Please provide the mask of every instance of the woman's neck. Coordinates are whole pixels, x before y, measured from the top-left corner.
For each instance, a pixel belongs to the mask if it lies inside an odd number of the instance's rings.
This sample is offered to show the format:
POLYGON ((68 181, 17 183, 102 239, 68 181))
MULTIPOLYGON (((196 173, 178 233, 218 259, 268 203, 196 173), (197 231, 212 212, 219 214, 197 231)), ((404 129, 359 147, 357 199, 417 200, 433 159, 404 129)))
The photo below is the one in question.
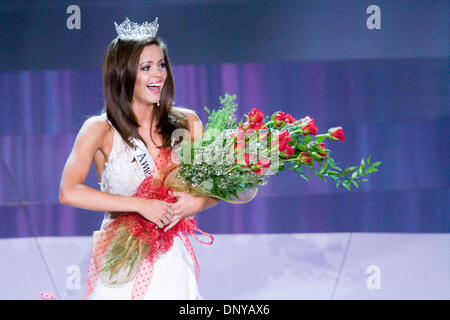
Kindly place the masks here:
POLYGON ((145 129, 149 129, 151 124, 153 120, 153 104, 147 105, 149 104, 144 104, 136 101, 132 101, 131 107, 136 117, 136 119, 140 127, 145 129))

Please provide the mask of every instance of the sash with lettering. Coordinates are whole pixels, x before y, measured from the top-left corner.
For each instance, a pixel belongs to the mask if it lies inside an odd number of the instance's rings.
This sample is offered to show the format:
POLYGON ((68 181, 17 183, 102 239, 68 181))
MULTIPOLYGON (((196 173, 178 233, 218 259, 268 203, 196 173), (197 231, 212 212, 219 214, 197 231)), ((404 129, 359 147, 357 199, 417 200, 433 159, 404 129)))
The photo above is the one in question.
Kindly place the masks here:
POLYGON ((145 176, 146 177, 150 176, 152 172, 152 168, 154 165, 152 158, 149 153, 148 150, 142 141, 138 139, 132 138, 130 139, 134 146, 134 148, 129 148, 133 154, 136 160, 139 164, 141 169, 145 176))
MULTIPOLYGON (((131 299, 144 299, 151 282, 154 264, 161 254, 168 252, 172 248, 174 236, 178 236, 182 240, 194 263, 196 279, 200 280, 200 269, 193 248, 188 238, 189 234, 203 244, 211 245, 214 239, 212 235, 204 232, 196 226, 197 222, 192 218, 181 219, 175 226, 165 232, 154 223, 146 219, 137 212, 126 212, 120 214, 118 218, 114 219, 107 227, 94 233, 93 248, 87 274, 87 292, 83 299, 85 299, 92 293, 99 278, 105 283, 111 285, 120 285, 134 280, 131 299), (201 241, 194 232, 194 230, 209 238, 209 241, 201 241)), ((154 162, 143 142, 137 139, 131 139, 136 148, 130 149, 144 174, 145 178, 142 182, 133 196, 150 199, 156 199, 170 203, 176 202, 172 188, 167 186, 167 180, 170 174, 177 170, 178 165, 172 161, 170 148, 161 148, 154 162)))

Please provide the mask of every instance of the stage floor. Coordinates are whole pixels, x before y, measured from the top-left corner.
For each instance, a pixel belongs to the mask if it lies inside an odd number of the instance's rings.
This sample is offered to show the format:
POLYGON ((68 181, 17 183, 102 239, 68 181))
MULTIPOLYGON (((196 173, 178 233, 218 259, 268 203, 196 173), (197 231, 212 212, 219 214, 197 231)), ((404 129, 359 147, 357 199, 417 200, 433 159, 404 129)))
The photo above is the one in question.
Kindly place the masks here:
MULTIPOLYGON (((191 238, 202 273, 199 289, 204 299, 407 299, 450 299, 450 234, 429 233, 425 234, 399 233, 323 233, 303 234, 216 234, 214 244, 208 247, 191 238)), ((91 237, 38 237, 34 238, 9 238, 0 240, 0 251, 2 255, 0 262, 0 299, 39 299, 39 291, 55 293, 58 299, 81 299, 86 291, 85 277, 91 250, 91 237)))

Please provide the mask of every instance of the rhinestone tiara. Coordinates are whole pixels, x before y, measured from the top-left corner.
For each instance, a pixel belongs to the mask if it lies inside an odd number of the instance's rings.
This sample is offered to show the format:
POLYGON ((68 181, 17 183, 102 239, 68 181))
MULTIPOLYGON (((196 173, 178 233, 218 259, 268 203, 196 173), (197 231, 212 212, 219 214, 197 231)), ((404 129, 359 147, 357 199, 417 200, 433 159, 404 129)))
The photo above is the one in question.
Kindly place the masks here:
POLYGON ((118 34, 117 38, 123 40, 132 40, 139 41, 155 37, 159 27, 158 20, 157 16, 156 19, 151 23, 145 22, 140 25, 138 23, 132 22, 127 18, 119 25, 114 21, 115 28, 118 34))

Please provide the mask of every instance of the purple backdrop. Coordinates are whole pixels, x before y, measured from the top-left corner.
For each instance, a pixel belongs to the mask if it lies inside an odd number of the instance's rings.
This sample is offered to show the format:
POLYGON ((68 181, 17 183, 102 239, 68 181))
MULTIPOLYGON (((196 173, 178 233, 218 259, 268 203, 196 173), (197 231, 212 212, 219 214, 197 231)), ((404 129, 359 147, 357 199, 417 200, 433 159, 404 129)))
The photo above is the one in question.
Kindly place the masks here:
MULTIPOLYGON (((282 109, 298 118, 308 115, 315 119, 320 133, 337 124, 345 128, 346 142, 329 142, 335 157, 344 166, 357 163, 362 156, 383 162, 379 172, 371 176, 368 183, 363 183, 358 191, 337 190, 333 182, 326 184, 317 178, 307 182, 288 171, 272 178, 251 203, 242 205, 223 203, 198 215, 200 226, 211 233, 350 232, 449 232, 449 150, 445 147, 449 142, 448 109, 449 87, 448 58, 406 58, 402 59, 260 63, 232 63, 201 65, 174 65, 176 103, 196 110, 204 123, 208 119, 203 107, 218 107, 218 97, 228 93, 237 95, 239 117, 255 106, 268 114, 282 109)), ((0 94, 2 98, 0 112, 0 208, 1 212, 0 237, 52 235, 88 235, 99 226, 103 215, 58 204, 59 179, 76 134, 87 116, 100 112, 103 105, 101 69, 82 69, 74 70, 15 71, 0 73, 0 94)), ((86 182, 89 186, 97 186, 97 178, 93 166, 86 182)))

